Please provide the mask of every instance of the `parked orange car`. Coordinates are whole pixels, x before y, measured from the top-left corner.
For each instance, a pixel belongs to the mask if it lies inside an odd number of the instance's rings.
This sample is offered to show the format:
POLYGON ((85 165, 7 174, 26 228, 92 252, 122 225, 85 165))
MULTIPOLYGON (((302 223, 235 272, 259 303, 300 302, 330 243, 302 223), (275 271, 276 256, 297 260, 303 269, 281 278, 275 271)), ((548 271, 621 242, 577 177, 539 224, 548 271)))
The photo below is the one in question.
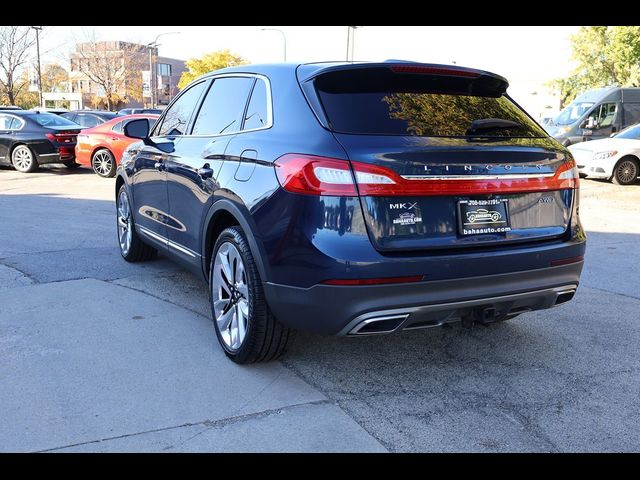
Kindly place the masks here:
POLYGON ((78 136, 75 150, 76 162, 83 165, 91 166, 96 174, 106 178, 114 176, 125 148, 136 140, 124 136, 123 131, 124 125, 135 119, 145 118, 149 120, 151 127, 159 117, 158 115, 144 114, 119 116, 95 127, 82 130, 78 136))

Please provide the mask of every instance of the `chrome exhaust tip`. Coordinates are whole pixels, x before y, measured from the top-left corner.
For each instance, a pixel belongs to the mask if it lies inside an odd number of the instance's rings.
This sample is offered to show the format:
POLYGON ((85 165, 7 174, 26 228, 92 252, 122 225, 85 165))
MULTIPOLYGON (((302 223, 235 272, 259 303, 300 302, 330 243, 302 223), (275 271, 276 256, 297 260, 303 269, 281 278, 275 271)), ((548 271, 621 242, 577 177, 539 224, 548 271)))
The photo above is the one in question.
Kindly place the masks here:
POLYGON ((393 315, 370 318, 358 323, 353 329, 349 331, 348 335, 365 335, 386 334, 391 333, 397 330, 407 318, 410 314, 401 314, 399 315, 393 315))
POLYGON ((557 292, 557 296, 554 305, 555 306, 565 303, 571 300, 574 296, 576 292, 576 291, 575 287, 574 289, 570 289, 557 292))

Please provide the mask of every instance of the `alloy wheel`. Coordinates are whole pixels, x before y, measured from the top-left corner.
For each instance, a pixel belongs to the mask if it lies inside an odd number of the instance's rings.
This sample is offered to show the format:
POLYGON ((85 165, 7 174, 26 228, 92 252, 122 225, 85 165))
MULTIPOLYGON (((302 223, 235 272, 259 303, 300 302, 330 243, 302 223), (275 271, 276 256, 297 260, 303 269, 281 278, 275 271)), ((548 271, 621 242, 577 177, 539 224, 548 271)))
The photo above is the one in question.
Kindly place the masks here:
POLYGON ((132 231, 131 212, 128 197, 125 191, 123 189, 118 197, 117 212, 118 235, 121 251, 123 256, 127 255, 131 247, 132 239, 132 231))
POLYGON ((636 163, 630 160, 625 160, 617 166, 615 174, 620 183, 624 184, 628 184, 634 182, 638 176, 638 172, 636 163))
POLYGON ((226 346, 234 351, 240 348, 245 338, 247 332, 249 312, 249 289, 243 260, 237 248, 231 242, 224 242, 220 246, 216 254, 213 270, 213 305, 215 319, 221 336, 226 346))
POLYGON ((32 165, 33 160, 33 156, 29 148, 23 145, 16 147, 13 153, 13 164, 17 169, 25 171, 30 169, 32 165))
POLYGON ((112 163, 113 161, 110 154, 106 150, 101 150, 94 155, 93 160, 93 165, 94 169, 99 175, 103 176, 107 176, 110 172, 112 168, 112 163))

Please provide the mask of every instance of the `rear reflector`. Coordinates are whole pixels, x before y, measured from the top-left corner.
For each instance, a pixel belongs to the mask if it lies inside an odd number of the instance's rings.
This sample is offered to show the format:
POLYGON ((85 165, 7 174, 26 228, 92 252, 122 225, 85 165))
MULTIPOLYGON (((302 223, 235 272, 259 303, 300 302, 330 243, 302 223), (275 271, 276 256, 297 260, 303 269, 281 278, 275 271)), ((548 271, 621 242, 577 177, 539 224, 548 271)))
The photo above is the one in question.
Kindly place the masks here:
POLYGON ((412 196, 478 195, 561 190, 579 188, 579 175, 573 159, 566 160, 555 173, 544 175, 505 175, 476 177, 467 179, 463 176, 451 177, 430 177, 406 178, 387 168, 359 162, 300 154, 286 154, 275 161, 275 169, 277 177, 282 187, 288 192, 311 195, 352 196, 412 196))
POLYGON ((398 73, 404 73, 425 74, 438 75, 455 76, 471 78, 476 78, 480 76, 479 72, 461 69, 437 67, 416 66, 410 65, 395 65, 390 67, 393 72, 398 73))
POLYGON ((584 256, 575 256, 577 257, 572 257, 563 259, 555 260, 551 261, 551 266, 558 266, 576 263, 582 262, 584 260, 584 256))
POLYGON ((381 278, 357 279, 334 279, 321 282, 322 284, 331 285, 353 286, 362 285, 376 285, 387 284, 410 283, 422 281, 424 277, 420 275, 414 276, 393 277, 381 278))

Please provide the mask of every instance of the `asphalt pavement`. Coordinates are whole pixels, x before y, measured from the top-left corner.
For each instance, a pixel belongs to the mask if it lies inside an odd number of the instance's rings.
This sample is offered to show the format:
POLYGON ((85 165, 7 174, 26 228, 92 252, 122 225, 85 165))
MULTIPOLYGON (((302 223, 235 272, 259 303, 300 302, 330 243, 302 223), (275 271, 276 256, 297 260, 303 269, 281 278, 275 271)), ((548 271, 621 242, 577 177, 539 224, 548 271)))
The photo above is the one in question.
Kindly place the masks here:
POLYGON ((495 452, 508 451, 640 451, 640 271, 640 183, 626 188, 599 181, 582 180, 581 216, 589 234, 586 266, 575 301, 554 309, 530 313, 500 324, 466 330, 458 325, 381 337, 353 338, 325 337, 299 332, 283 360, 260 365, 238 366, 226 359, 216 341, 204 282, 164 258, 142 264, 128 264, 119 257, 115 227, 114 181, 100 178, 89 171, 50 167, 28 175, 0 167, 0 425, 0 451, 370 451, 374 452, 453 451, 495 452))

